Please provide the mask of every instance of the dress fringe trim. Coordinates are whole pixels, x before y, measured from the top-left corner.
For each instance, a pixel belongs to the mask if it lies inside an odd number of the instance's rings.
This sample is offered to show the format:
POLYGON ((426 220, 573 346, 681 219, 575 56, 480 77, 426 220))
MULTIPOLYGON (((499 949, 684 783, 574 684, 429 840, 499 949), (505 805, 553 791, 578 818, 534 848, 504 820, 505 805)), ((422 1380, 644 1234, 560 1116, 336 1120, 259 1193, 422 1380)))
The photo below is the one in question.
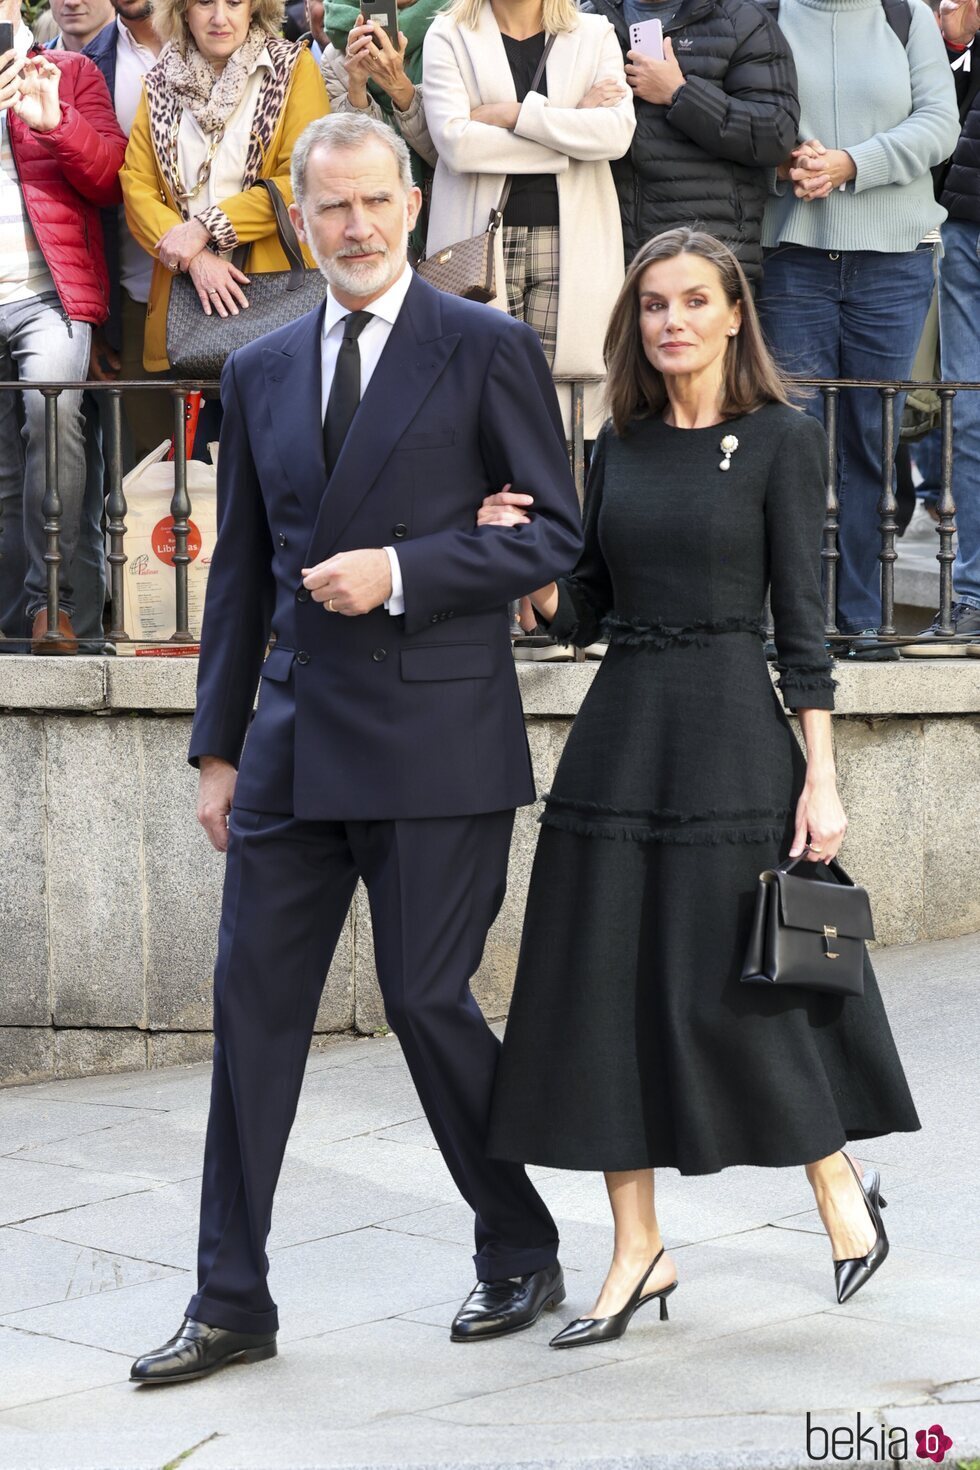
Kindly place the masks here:
POLYGON ((546 808, 538 819, 542 824, 577 835, 674 845, 694 845, 713 846, 725 843, 751 844, 780 838, 785 832, 788 813, 772 808, 745 809, 738 811, 707 810, 703 812, 686 814, 667 809, 646 811, 620 809, 595 803, 557 797, 545 793, 546 808))

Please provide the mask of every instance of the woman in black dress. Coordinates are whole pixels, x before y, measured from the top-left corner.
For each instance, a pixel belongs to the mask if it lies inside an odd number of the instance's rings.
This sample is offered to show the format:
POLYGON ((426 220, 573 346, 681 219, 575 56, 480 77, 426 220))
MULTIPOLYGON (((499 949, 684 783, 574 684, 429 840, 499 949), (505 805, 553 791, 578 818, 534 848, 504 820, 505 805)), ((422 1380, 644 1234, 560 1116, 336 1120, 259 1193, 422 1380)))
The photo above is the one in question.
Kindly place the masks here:
MULTIPOLYGON (((845 1142, 920 1127, 869 963, 862 998, 739 983, 759 873, 789 855, 826 863, 838 853, 847 823, 836 788, 830 717, 834 687, 823 637, 818 569, 828 452, 822 426, 794 408, 763 344, 747 282, 731 251, 708 235, 677 229, 649 241, 632 263, 605 340, 611 415, 597 442, 587 492, 584 553, 573 577, 531 595, 558 640, 589 644, 605 629, 610 647, 571 732, 546 804, 530 888, 517 981, 498 1074, 489 1147, 501 1159, 604 1172, 616 1229, 612 1264, 594 1308, 553 1340, 562 1348, 620 1335, 638 1305, 660 1297, 662 1318, 677 1276, 655 1213, 652 1170, 659 1165, 701 1175, 735 1165, 804 1166, 832 1246, 839 1301, 864 1284, 886 1255, 877 1170, 863 1177, 842 1149, 845 1142), (807 753, 803 756, 770 681, 759 625, 769 587, 783 702, 798 715, 807 753)), ((529 497, 503 492, 485 501, 480 523, 518 526, 531 513, 529 497)))

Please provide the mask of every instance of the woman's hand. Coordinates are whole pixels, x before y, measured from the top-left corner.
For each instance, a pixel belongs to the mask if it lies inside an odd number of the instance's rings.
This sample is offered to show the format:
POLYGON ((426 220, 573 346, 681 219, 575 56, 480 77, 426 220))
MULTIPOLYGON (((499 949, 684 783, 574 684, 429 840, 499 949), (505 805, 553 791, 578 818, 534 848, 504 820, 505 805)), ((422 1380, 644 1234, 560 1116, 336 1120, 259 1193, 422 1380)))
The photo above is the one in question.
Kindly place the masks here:
POLYGON ((517 123, 521 108, 521 104, 516 102, 503 102, 499 103, 483 104, 470 111, 471 120, 508 130, 513 130, 517 123))
POLYGON ((373 54, 377 49, 374 42, 375 25, 371 22, 358 22, 349 33, 344 58, 348 76, 348 97, 352 106, 363 111, 368 105, 367 83, 372 73, 373 54))
POLYGON ((239 309, 245 309, 250 305, 240 286, 249 283, 249 278, 229 261, 204 249, 191 260, 188 271, 195 286, 205 314, 209 316, 214 312, 223 317, 239 314, 239 309))
POLYGON ((399 32, 399 47, 396 52, 384 28, 372 22, 377 44, 373 46, 374 55, 371 59, 371 74, 376 83, 388 94, 399 111, 407 111, 414 97, 414 86, 405 73, 404 58, 407 48, 407 37, 399 32))
POLYGON ((808 776, 797 806, 795 834, 789 856, 794 859, 806 853, 806 861, 828 863, 839 853, 848 824, 833 775, 812 779, 808 776))
POLYGON ((524 510, 535 502, 532 496, 512 492, 509 484, 500 492, 485 497, 478 512, 476 525, 497 525, 509 527, 530 523, 531 517, 524 510))
POLYGON ((12 109, 21 120, 34 131, 41 134, 53 131, 60 124, 61 114, 59 97, 60 79, 60 69, 46 57, 27 58, 19 77, 19 96, 11 103, 12 109))
POLYGON ((826 148, 817 140, 810 140, 799 153, 794 166, 790 168, 790 178, 793 183, 795 196, 804 200, 813 200, 826 197, 835 189, 839 188, 856 177, 856 166, 851 155, 844 150, 826 148))
POLYGON ((577 109, 582 109, 617 106, 627 93, 628 89, 624 85, 614 78, 604 78, 594 84, 577 105, 577 109))
POLYGON ((199 220, 193 219, 174 226, 163 235, 157 242, 156 250, 161 263, 171 271, 188 271, 191 263, 210 241, 211 237, 205 226, 199 220))
POLYGON ((807 156, 818 157, 825 153, 827 149, 815 139, 798 145, 792 152, 785 162, 776 167, 776 177, 785 182, 790 182, 792 169, 800 167, 800 160, 807 156))
POLYGON ((635 95, 648 102, 658 105, 669 105, 676 91, 685 84, 685 77, 675 57, 671 40, 664 38, 664 60, 659 60, 649 57, 638 51, 630 50, 627 57, 626 78, 635 95))

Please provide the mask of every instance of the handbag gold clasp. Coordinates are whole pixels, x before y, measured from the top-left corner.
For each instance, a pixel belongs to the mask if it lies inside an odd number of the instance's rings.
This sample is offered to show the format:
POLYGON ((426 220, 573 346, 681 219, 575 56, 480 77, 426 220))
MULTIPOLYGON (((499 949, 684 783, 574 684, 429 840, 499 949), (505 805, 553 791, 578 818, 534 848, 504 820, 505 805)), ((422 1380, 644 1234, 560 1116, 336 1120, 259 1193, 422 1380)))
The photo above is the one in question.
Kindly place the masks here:
POLYGON ((838 936, 836 926, 824 925, 823 932, 825 948, 825 957, 832 960, 839 958, 839 953, 832 950, 830 946, 831 939, 836 940, 838 936))

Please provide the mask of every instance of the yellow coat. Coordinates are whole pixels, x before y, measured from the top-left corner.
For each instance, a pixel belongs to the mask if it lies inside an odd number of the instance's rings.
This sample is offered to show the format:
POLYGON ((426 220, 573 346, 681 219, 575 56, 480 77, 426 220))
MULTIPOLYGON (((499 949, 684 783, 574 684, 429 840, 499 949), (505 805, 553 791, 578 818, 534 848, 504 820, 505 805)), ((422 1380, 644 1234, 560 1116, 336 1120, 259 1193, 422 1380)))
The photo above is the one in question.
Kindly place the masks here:
MULTIPOLYGON (((157 241, 182 218, 152 139, 150 113, 145 85, 120 176, 128 225, 134 237, 144 249, 156 257, 157 241)), ((304 49, 294 63, 283 103, 256 177, 275 180, 287 204, 293 200, 289 171, 293 147, 308 123, 329 113, 329 100, 320 70, 309 51, 304 49)), ((289 269, 275 230, 273 208, 266 189, 253 187, 220 202, 218 208, 227 217, 239 242, 251 246, 244 266, 247 274, 289 269)), ((169 368, 166 352, 166 322, 172 274, 155 258, 147 310, 143 363, 150 372, 169 368)), ((316 265, 304 247, 307 266, 316 265)), ((272 41, 271 47, 286 45, 272 41)))

